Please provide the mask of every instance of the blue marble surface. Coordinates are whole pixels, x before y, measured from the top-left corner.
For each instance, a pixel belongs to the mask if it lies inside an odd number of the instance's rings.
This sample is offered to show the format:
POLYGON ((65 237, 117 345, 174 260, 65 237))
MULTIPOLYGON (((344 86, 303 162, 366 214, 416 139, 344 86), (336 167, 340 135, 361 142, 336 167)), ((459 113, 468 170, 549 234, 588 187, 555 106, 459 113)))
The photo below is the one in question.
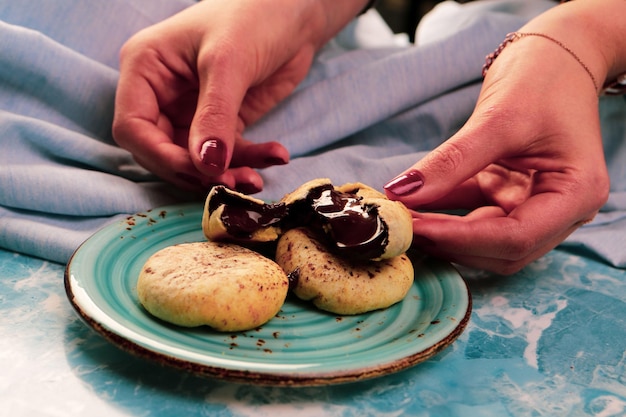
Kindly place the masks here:
POLYGON ((555 250, 515 276, 499 277, 473 271, 462 270, 472 292, 474 305, 470 324, 457 341, 433 359, 402 372, 368 381, 329 387, 301 388, 278 388, 241 385, 201 378, 136 358, 110 344, 84 324, 75 313, 66 298, 63 283, 64 266, 0 250, 0 381, 1 415, 14 416, 161 416, 184 415, 237 416, 360 416, 590 416, 605 417, 626 415, 626 308, 625 271, 610 267, 600 262, 561 250, 555 250))

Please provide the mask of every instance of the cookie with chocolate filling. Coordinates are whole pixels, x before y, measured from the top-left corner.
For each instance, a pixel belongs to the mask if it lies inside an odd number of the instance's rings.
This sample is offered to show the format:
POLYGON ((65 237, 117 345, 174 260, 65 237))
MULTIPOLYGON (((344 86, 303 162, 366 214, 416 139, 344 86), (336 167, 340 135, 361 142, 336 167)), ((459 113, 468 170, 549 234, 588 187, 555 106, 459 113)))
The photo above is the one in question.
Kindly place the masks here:
POLYGON ((284 233, 278 241, 276 255, 276 261, 289 275, 291 291, 301 300, 309 300, 319 309, 342 315, 353 315, 386 308, 402 300, 410 289, 414 279, 414 269, 412 263, 406 254, 379 261, 355 261, 331 252, 325 244, 321 242, 315 234, 306 228, 295 228, 284 233))
POLYGON ((137 285, 137 291, 140 302, 149 313, 163 320, 180 326, 191 327, 206 325, 223 332, 242 331, 258 327, 271 319, 278 313, 286 298, 289 286, 288 278, 284 271, 273 261, 253 251, 235 244, 211 242, 197 242, 169 246, 153 254, 145 263, 140 273, 137 285))
POLYGON ((214 187, 207 199, 202 221, 204 234, 209 240, 229 240, 239 242, 270 242, 276 240, 284 231, 298 227, 306 227, 317 232, 333 250, 342 256, 363 260, 377 260, 393 258, 403 253, 410 247, 412 240, 412 220, 410 212, 402 203, 389 200, 385 195, 361 183, 350 183, 336 188, 328 179, 321 178, 307 182, 276 203, 267 203, 220 186, 214 187))
POLYGON ((216 186, 211 189, 206 199, 202 219, 202 227, 204 235, 210 240, 217 241, 252 242, 271 242, 276 240, 281 232, 280 223, 286 214, 286 208, 284 204, 266 204, 264 201, 222 186, 216 186))
POLYGON ((376 216, 384 223, 383 228, 386 232, 387 238, 383 249, 379 256, 370 257, 373 260, 390 259, 406 252, 411 246, 413 237, 412 218, 411 214, 404 204, 396 201, 389 200, 386 195, 368 186, 361 183, 348 183, 341 186, 336 187, 337 191, 358 197, 360 205, 364 207, 373 207, 376 211, 376 216))

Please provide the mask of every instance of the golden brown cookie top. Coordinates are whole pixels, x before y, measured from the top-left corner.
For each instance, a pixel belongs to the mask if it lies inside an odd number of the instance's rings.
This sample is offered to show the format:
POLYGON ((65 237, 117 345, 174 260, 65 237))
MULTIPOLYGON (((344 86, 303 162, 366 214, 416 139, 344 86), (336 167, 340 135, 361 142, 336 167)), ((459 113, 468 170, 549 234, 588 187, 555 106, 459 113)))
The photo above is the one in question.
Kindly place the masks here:
POLYGON ((303 228, 294 228, 282 235, 278 242, 275 261, 289 274, 291 291, 300 299, 310 301, 320 309, 338 314, 359 314, 388 307, 404 299, 413 282, 414 272, 412 263, 405 254, 381 261, 357 262, 338 256, 321 243, 313 233, 303 228))
POLYGON ((282 269, 273 261, 253 251, 235 244, 212 242, 208 241, 180 244, 167 247, 153 254, 145 263, 140 273, 137 284, 137 291, 140 302, 149 313, 165 321, 182 326, 190 327, 206 325, 220 331, 237 331, 255 328, 271 319, 282 307, 288 291, 288 278, 282 269))

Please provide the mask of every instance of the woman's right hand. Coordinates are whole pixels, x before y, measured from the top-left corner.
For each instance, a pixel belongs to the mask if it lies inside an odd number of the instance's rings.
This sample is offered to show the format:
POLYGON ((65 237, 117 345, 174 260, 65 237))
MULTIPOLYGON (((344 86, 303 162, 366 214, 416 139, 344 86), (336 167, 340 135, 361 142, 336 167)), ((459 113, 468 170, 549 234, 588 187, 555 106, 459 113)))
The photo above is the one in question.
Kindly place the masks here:
POLYGON ((354 17, 366 2, 362 0, 353 2, 272 0, 205 0, 194 5, 172 17, 139 32, 126 43, 121 52, 120 77, 117 91, 113 134, 118 144, 131 152, 139 163, 162 178, 187 189, 203 190, 218 182, 248 192, 260 191, 263 183, 255 168, 287 163, 289 159, 288 151, 277 142, 254 144, 243 139, 244 128, 257 120, 288 95, 307 74, 316 51, 354 17))

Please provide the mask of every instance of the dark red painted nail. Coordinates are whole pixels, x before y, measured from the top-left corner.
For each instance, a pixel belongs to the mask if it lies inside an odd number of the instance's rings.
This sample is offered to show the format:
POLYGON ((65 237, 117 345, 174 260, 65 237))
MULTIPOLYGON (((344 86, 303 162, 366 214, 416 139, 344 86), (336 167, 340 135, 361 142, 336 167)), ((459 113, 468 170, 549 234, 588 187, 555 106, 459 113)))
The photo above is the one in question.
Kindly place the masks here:
POLYGON ((254 194, 259 192, 262 190, 256 184, 250 183, 239 183, 236 187, 238 191, 243 193, 246 194, 254 194))
POLYGON ((223 172, 226 168, 226 160, 227 150, 225 144, 221 139, 215 137, 211 137, 206 139, 202 145, 200 153, 200 157, 203 163, 208 166, 214 168, 220 172, 223 172))
POLYGON ((265 159, 265 163, 271 166, 278 165, 284 165, 288 163, 288 161, 282 158, 276 157, 269 157, 265 159))
POLYGON ((420 189, 424 185, 424 181, 420 173, 415 170, 411 170, 397 177, 385 185, 384 189, 398 196, 404 196, 412 193, 420 189))

